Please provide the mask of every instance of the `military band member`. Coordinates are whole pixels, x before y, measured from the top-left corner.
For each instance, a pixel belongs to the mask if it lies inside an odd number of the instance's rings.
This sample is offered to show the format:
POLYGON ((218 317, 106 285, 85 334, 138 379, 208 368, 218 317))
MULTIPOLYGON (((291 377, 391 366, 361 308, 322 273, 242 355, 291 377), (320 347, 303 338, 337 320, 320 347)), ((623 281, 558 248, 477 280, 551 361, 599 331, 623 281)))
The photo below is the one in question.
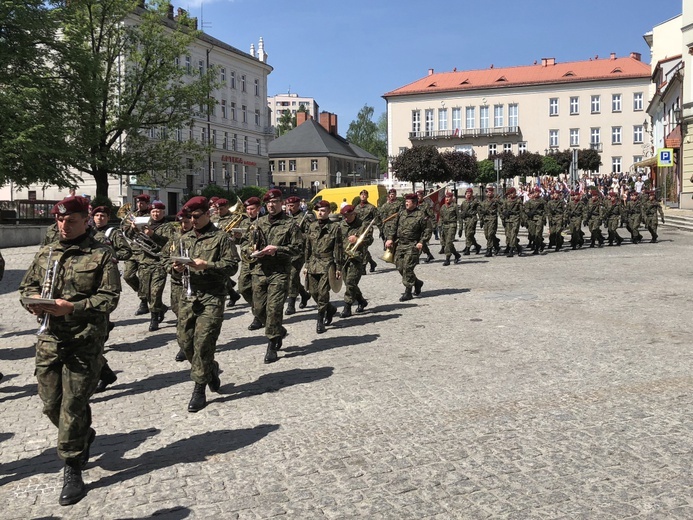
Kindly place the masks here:
POLYGON ((620 246, 623 239, 620 236, 617 231, 621 221, 623 208, 618 193, 611 191, 608 198, 604 203, 602 216, 604 224, 607 228, 608 236, 608 245, 612 246, 615 240, 617 246, 620 246))
POLYGON ((478 244, 475 238, 476 227, 478 222, 479 204, 478 199, 474 196, 472 188, 467 188, 465 192, 465 197, 459 206, 459 216, 460 220, 459 225, 458 237, 462 237, 464 231, 465 241, 465 247, 462 254, 468 256, 472 247, 476 248, 474 253, 478 254, 482 246, 478 244))
POLYGON ((519 243, 518 234, 524 211, 522 200, 517 197, 516 189, 513 187, 509 187, 506 193, 506 199, 504 200, 500 209, 501 219, 505 229, 506 241, 506 251, 507 257, 513 257, 515 251, 520 255, 522 250, 519 243))
MULTIPOLYGON (((416 193, 418 208, 430 222, 432 231, 437 226, 435 213, 430 198, 426 198, 423 190, 418 190, 416 193)), ((428 256, 424 260, 425 264, 435 259, 430 250, 428 242, 431 239, 430 235, 423 243, 422 252, 428 256)))
POLYGON ((524 208, 529 236, 530 246, 533 250, 531 254, 536 255, 544 250, 543 233, 543 229, 546 222, 546 202, 541 195, 541 190, 538 186, 533 189, 531 194, 531 198, 524 204, 524 208))
POLYGON ((60 239, 60 234, 58 225, 57 221, 50 225, 47 229, 43 239, 40 246, 44 246, 56 241, 60 239))
POLYGON ((91 413, 89 399, 96 387, 103 362, 103 349, 107 331, 108 314, 116 308, 121 290, 120 277, 111 249, 90 236, 88 228, 88 200, 83 197, 69 197, 56 204, 60 240, 40 249, 20 284, 21 297, 40 297, 45 285, 55 304, 24 305, 27 310, 47 321, 45 331, 39 333, 36 345, 36 373, 39 395, 43 403, 43 412, 58 429, 57 455, 65 462, 63 486, 59 498, 60 505, 70 505, 79 501, 87 494, 81 474, 89 459, 89 450, 96 433, 91 427, 91 413), (47 270, 54 270, 55 283, 51 284, 53 277, 47 270))
MULTIPOLYGON (((380 214, 375 206, 368 201, 369 192, 363 188, 360 193, 360 203, 355 207, 355 211, 360 220, 364 223, 368 224, 371 220, 375 221, 373 225, 380 227, 381 223, 380 214)), ((370 264, 370 272, 374 272, 377 266, 376 262, 372 258, 370 252, 366 249, 364 256, 363 274, 365 274, 365 265, 370 264)))
POLYGON ((264 363, 272 363, 278 359, 277 352, 282 347, 282 339, 288 334, 283 325, 283 306, 287 296, 288 283, 291 267, 291 259, 295 257, 301 249, 303 238, 300 230, 292 218, 285 214, 282 210, 283 199, 281 190, 271 189, 263 197, 267 210, 266 214, 258 219, 250 241, 243 249, 256 260, 251 267, 253 291, 253 311, 255 316, 265 328, 265 332, 268 342, 264 363))
POLYGON ((571 249, 574 250, 578 248, 581 248, 584 243, 584 233, 581 226, 584 219, 586 205, 579 191, 573 191, 570 195, 570 199, 566 206, 565 219, 566 224, 571 235, 571 249))
MULTIPOLYGON (((142 248, 132 241, 130 244, 133 252, 131 258, 124 262, 123 279, 138 295, 140 299, 140 304, 134 315, 143 315, 150 312, 146 296, 141 296, 139 274, 139 266, 144 255, 142 248)), ((150 212, 150 197, 147 193, 134 197, 135 205, 135 209, 129 216, 135 218, 149 216, 150 212)), ((132 222, 126 216, 121 224, 121 229, 127 236, 132 227, 132 222)))
POLYGON ((480 228, 484 230, 486 241, 486 257, 492 257, 494 251, 497 255, 500 251, 500 241, 496 236, 498 224, 498 216, 500 203, 498 199, 495 195, 495 188, 489 184, 486 188, 486 197, 479 205, 479 220, 480 228))
POLYGON ((590 231, 590 248, 594 247, 597 241, 600 248, 603 246, 604 238, 601 232, 602 218, 602 205, 599 192, 595 189, 591 191, 591 197, 585 206, 584 225, 587 226, 590 231))
POLYGON ((551 200, 546 203, 546 211, 549 228, 549 248, 554 247, 556 252, 559 252, 563 245, 564 241, 562 233, 565 220, 566 206, 564 201, 562 191, 554 190, 551 196, 551 200))
POLYGON ((663 225, 665 222, 664 213, 660 203, 656 198, 656 194, 655 190, 651 190, 647 192, 648 198, 643 204, 643 208, 644 222, 648 231, 651 235, 651 243, 656 243, 658 238, 657 230, 658 224, 658 217, 661 217, 662 223, 663 225))
POLYGON ((454 200, 454 196, 452 192, 446 192, 444 202, 440 209, 441 244, 442 244, 445 256, 445 260, 442 266, 449 266, 451 256, 454 256, 456 264, 460 262, 461 256, 457 251, 454 245, 455 235, 457 231, 457 227, 459 218, 458 207, 454 200))
POLYGON ((286 212, 292 218, 299 228, 303 235, 304 239, 304 244, 299 253, 292 261, 286 309, 284 314, 291 315, 297 311, 295 307, 297 298, 301 296, 300 308, 305 308, 310 297, 310 295, 303 286, 300 278, 305 258, 305 239, 307 230, 310 224, 316 220, 315 215, 311 210, 304 213, 301 209, 301 198, 294 196, 286 198, 286 212))
POLYGON ((355 312, 359 313, 363 311, 368 304, 361 292, 359 284, 361 278, 364 253, 373 242, 373 231, 372 227, 366 232, 368 224, 361 221, 355 212, 353 205, 346 205, 340 211, 343 218, 339 224, 343 243, 344 261, 341 274, 345 287, 344 308, 340 315, 341 319, 352 316, 352 306, 355 301, 357 305, 355 312), (357 242, 363 234, 363 239, 360 245, 356 247, 357 242))
POLYGON ((316 301, 318 308, 318 315, 316 329, 316 333, 320 334, 325 332, 325 326, 330 325, 337 309, 330 301, 329 268, 334 265, 338 279, 341 275, 342 255, 342 236, 339 222, 333 222, 329 219, 330 211, 330 205, 328 201, 322 200, 315 205, 317 212, 317 221, 310 225, 306 234, 305 263, 306 284, 312 297, 316 301))
MULTIPOLYGON (((173 269, 172 261, 167 270, 171 280, 170 289, 170 306, 177 319, 179 314, 180 300, 186 297, 189 284, 189 273, 185 271, 179 272, 173 269)), ((193 230, 193 223, 189 212, 185 209, 181 209, 176 215, 176 219, 180 226, 173 238, 168 245, 169 253, 169 257, 185 256, 186 254, 184 247, 181 241, 183 235, 193 230)), ((186 360, 185 354, 180 347, 175 357, 175 362, 182 362, 186 360)))
POLYGON ((385 251, 385 243, 387 239, 387 236, 391 235, 396 225, 395 219, 385 222, 387 218, 396 213, 398 213, 404 209, 404 205, 403 201, 397 199, 397 190, 393 188, 388 190, 386 202, 379 207, 379 211, 380 221, 383 223, 380 228, 380 233, 383 243, 383 248, 385 251))
MULTIPOLYGON (((252 277, 251 271, 252 264, 257 261, 249 256, 248 247, 252 242, 262 203, 258 197, 250 197, 244 203, 247 218, 243 220, 239 226, 244 230, 241 238, 239 242, 240 255, 241 263, 238 278, 238 283, 239 291, 242 296, 251 307, 251 312, 254 312, 252 277)), ((247 328, 251 331, 261 329, 264 325, 256 316, 247 328)))
POLYGON ((397 225, 385 244, 389 249, 397 242, 395 253, 395 264, 401 275, 405 291, 399 301, 407 301, 412 299, 412 289, 416 295, 420 294, 424 282, 416 277, 414 271, 419 262, 424 243, 430 239, 432 234, 432 222, 418 207, 418 198, 416 194, 407 194, 405 198, 405 209, 401 211, 396 219, 397 225))
POLYGON ((643 237, 639 230, 639 228, 643 218, 643 207, 640 198, 640 194, 635 191, 630 191, 629 198, 625 205, 624 211, 627 221, 627 229, 631 234, 631 239, 633 244, 637 244, 642 241, 643 237))

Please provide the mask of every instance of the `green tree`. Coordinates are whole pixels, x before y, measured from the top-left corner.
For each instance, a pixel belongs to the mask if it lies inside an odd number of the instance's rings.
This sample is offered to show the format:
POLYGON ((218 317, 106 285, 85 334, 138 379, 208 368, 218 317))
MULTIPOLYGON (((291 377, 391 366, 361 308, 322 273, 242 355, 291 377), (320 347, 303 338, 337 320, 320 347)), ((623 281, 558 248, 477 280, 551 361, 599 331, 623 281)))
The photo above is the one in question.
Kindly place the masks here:
POLYGON ((151 0, 144 10, 138 0, 74 0, 62 2, 58 8, 62 25, 62 40, 65 49, 57 64, 71 98, 70 112, 65 121, 66 130, 70 138, 66 143, 71 152, 71 166, 95 178, 97 195, 107 195, 109 176, 135 175, 154 187, 164 187, 180 177, 187 158, 199 159, 208 148, 208 144, 196 139, 178 139, 185 129, 192 128, 194 112, 204 117, 214 102, 211 93, 217 86, 215 68, 209 67, 200 72, 196 69, 188 70, 180 62, 199 33, 183 14, 175 23, 167 18, 169 2, 165 0, 151 0))
MULTIPOLYGON (((276 135, 280 136, 288 132, 297 126, 297 117, 293 115, 289 109, 284 110, 279 119, 276 129, 276 135)), ((305 107, 301 106, 298 111, 305 107)))
POLYGON ((523 152, 514 157, 514 167, 513 176, 528 177, 538 175, 542 170, 544 156, 537 153, 523 152))
POLYGON ((446 151, 441 155, 446 164, 449 175, 449 180, 456 182, 465 182, 469 183, 474 182, 479 173, 477 158, 473 155, 458 151, 446 151))
POLYGON ((578 153, 578 169, 586 171, 598 171, 600 166, 602 165, 601 160, 600 154, 596 150, 592 149, 581 149, 578 153))
POLYGON ((374 108, 366 105, 357 113, 357 119, 350 123, 346 136, 347 141, 356 145, 380 159, 381 168, 383 164, 387 164, 387 145, 381 127, 373 121, 374 108))
POLYGON ((542 157, 542 165, 540 171, 542 175, 557 176, 565 171, 553 155, 546 155, 542 157))
POLYGON ((493 160, 487 159, 478 162, 479 173, 475 181, 480 184, 495 183, 496 181, 496 174, 493 160))
POLYGON ((435 146, 429 145, 425 145, 406 149, 393 160, 392 164, 392 168, 397 178, 403 181, 415 183, 418 182, 429 183, 444 182, 448 180, 449 176, 445 162, 435 146))

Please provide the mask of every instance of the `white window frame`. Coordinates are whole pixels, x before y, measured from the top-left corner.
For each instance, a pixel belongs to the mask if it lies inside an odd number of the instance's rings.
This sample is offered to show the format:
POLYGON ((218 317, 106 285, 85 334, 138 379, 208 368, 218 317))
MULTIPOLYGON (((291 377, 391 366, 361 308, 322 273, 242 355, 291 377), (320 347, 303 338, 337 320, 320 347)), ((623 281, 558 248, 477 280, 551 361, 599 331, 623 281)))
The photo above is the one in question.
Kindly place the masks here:
POLYGON ((633 128, 633 143, 636 144, 642 144, 644 141, 644 129, 643 125, 634 125, 633 128))
POLYGON ((600 95, 592 95, 591 98, 590 105, 591 113, 593 114, 597 114, 601 113, 601 102, 600 95))
POLYGON ((438 111, 438 131, 448 131, 448 110, 444 108, 440 108, 438 111))
POLYGON ((497 144, 495 143, 490 143, 488 146, 488 154, 489 156, 496 155, 497 153, 497 144))
POLYGON ((553 129, 549 130, 549 147, 552 148, 558 148, 559 146, 559 130, 557 129, 553 129))
POLYGON ((466 107, 465 112, 465 129, 472 129, 476 128, 476 118, 475 111, 476 113, 475 107, 466 107))
POLYGON ((643 98, 644 100, 643 92, 637 92, 633 94, 633 111, 642 111, 643 109, 643 98))
POLYGON ((500 104, 496 104, 498 105, 494 105, 494 128, 500 128, 504 126, 504 105, 500 104))
POLYGON ((601 131, 600 127, 592 127, 590 130, 590 145, 597 145, 601 143, 601 131))
POLYGON ((519 105, 515 103, 507 105, 509 109, 508 112, 508 126, 512 128, 517 128, 519 125, 519 105))
POLYGON ((570 99, 570 106, 569 104, 570 115, 579 115, 579 97, 577 96, 571 96, 570 99))
POLYGON ((413 110, 412 113, 412 132, 416 134, 418 134, 421 130, 421 114, 420 110, 413 110))
POLYGON ((318 171, 319 166, 318 161, 317 159, 311 159, 311 171, 318 171))
POLYGON ((519 142, 518 145, 518 155, 521 153, 526 153, 527 151, 527 142, 519 142))
POLYGON ((220 102, 221 111, 221 115, 223 119, 227 119, 227 101, 224 99, 223 98, 220 102))
POLYGON ((570 146, 579 146, 580 136, 579 128, 571 128, 570 131, 570 146))
POLYGON ((458 130, 458 131, 462 128, 461 123, 462 125, 461 116, 461 108, 457 107, 452 109, 452 130, 458 130))
POLYGON ((612 167, 611 169, 612 173, 621 173, 622 171, 622 157, 621 157, 616 156, 612 157, 612 167))
POLYGON ((615 113, 620 113, 622 110, 622 96, 619 92, 619 94, 612 94, 612 112, 615 113))
POLYGON ((480 107, 480 130, 486 130, 489 128, 490 120, 490 110, 488 104, 480 107))
POLYGON ((558 116, 559 114, 559 98, 555 97, 549 99, 549 116, 558 116))
POLYGON ((612 144, 614 145, 618 145, 622 144, 623 139, 622 138, 622 127, 620 126, 613 126, 611 129, 612 144))
POLYGON ((433 109, 425 109, 424 126, 425 136, 431 136, 433 132, 434 128, 434 116, 433 109))

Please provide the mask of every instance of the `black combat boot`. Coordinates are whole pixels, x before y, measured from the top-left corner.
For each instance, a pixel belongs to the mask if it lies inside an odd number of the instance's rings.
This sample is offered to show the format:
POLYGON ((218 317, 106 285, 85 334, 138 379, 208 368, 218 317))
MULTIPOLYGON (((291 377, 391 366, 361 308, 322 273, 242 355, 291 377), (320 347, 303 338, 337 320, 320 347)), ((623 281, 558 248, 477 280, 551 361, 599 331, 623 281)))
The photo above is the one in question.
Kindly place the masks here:
POLYGON ((107 387, 109 385, 113 383, 117 380, 117 376, 110 368, 106 362, 102 368, 100 374, 100 378, 95 390, 95 393, 99 393, 104 391, 107 387))
POLYGON ((418 296, 419 295, 421 294, 422 287, 424 284, 425 283, 421 280, 417 279, 415 282, 414 287, 414 294, 418 296))
POLYGON ((612 231, 609 230, 608 233, 608 246, 613 246, 613 242, 614 240, 612 231))
POLYGON ((497 237, 495 240, 494 249, 495 254, 498 255, 500 251, 500 241, 497 237))
POLYGON ((165 314, 169 309, 169 307, 164 304, 162 304, 162 309, 158 314, 158 320, 160 324, 163 321, 165 314))
POLYGON ((219 375, 220 371, 219 365, 217 361, 213 361, 213 366, 212 377, 208 384, 210 391, 217 393, 219 392, 221 384, 219 375))
POLYGON ((264 359, 264 363, 267 364, 273 363, 279 359, 277 353, 278 348, 277 347, 277 339, 270 339, 267 346, 266 353, 264 359))
POLYGON ((316 327, 316 332, 317 334, 321 334, 325 332, 326 331, 325 324, 324 320, 325 316, 324 312, 319 312, 318 315, 316 327))
POLYGON ((366 306, 368 305, 368 301, 363 298, 362 298, 358 300, 358 304, 355 311, 356 313, 360 313, 364 311, 366 306))
POLYGON ((597 236, 598 242, 598 247, 603 247, 604 243, 604 238, 600 231, 597 236))
POLYGON ((75 504, 81 500, 86 494, 86 489, 82 477, 80 468, 78 462, 66 463, 64 470, 64 480, 63 485, 59 499, 59 504, 63 506, 75 504))
POLYGON ((377 263, 373 260, 371 259, 369 262, 370 267, 370 271, 371 273, 375 271, 377 266, 377 263))
POLYGON ((465 247, 462 253, 465 256, 469 256, 470 254, 470 247, 465 247))
POLYGON ((295 306, 296 301, 296 297, 288 297, 287 300, 287 304, 285 312, 285 315, 291 315, 295 314, 296 311, 295 306))
POLYGON ((252 323, 248 326, 248 330, 252 331, 261 329, 263 326, 262 322, 256 317, 254 317, 252 323))
POLYGON ((493 252, 492 248, 488 247, 487 248, 486 252, 484 256, 487 257, 491 257, 493 256, 493 252))
POLYGON ((179 349, 179 350, 175 357, 175 361, 178 362, 182 362, 186 360, 186 357, 184 351, 181 349, 179 349))
POLYGON ((595 246, 595 241, 596 239, 594 233, 591 235, 590 242, 590 248, 594 248, 595 246))
POLYGON ((532 255, 538 255, 539 253, 540 246, 539 245, 535 245, 532 252, 532 255))
POLYGON ((413 299, 412 293, 412 289, 410 288, 405 288, 405 292, 403 294, 400 298, 399 301, 404 302, 404 301, 408 301, 413 299))
POLYGON ((352 311, 351 309, 352 305, 350 304, 345 303, 342 311, 340 314, 340 318, 347 318, 352 316, 352 311))
POLYGON ((310 298, 310 294, 301 286, 299 289, 299 292, 301 300, 299 304, 299 308, 302 309, 306 307, 308 302, 310 298))
MULTIPOLYGON (((650 242, 653 243, 657 243, 658 239, 658 236, 655 232, 654 234, 653 232, 652 237, 650 242)), ((620 244, 620 240, 618 244, 619 246, 620 244)))
POLYGON ((520 256, 522 253, 522 248, 518 242, 516 246, 516 251, 518 256, 520 256))
POLYGON ((140 300, 140 304, 138 308, 135 313, 136 316, 141 315, 143 315, 149 313, 149 309, 148 304, 146 300, 140 300))
POLYGON ((152 312, 151 315, 151 319, 149 327, 148 331, 149 330, 150 332, 157 331, 159 328, 159 313, 157 312, 152 312))
POLYGON ((324 324, 329 326, 332 322, 333 318, 337 312, 337 307, 330 303, 325 313, 324 324))
MULTIPOLYGON (((616 245, 619 246, 620 246, 623 240, 617 232, 614 232, 614 237, 616 241, 616 245)), ((656 240, 656 235, 655 237, 655 242, 656 240)))
POLYGON ((512 258, 514 255, 514 248, 512 248, 508 247, 507 250, 506 257, 508 258, 512 258))
POLYGON ((94 429, 90 427, 89 435, 86 447, 78 461, 80 469, 84 470, 88 463, 90 455, 90 448, 93 443, 95 439, 96 433, 94 429))
POLYGON ((241 295, 236 291, 232 288, 229 291, 229 299, 226 305, 227 308, 232 308, 241 297, 241 295))
POLYGON ((504 254, 506 254, 506 255, 510 253, 510 249, 511 249, 509 245, 506 245, 505 249, 504 250, 504 254))
POLYGON ((461 259, 461 255, 458 253, 456 253, 454 263, 456 264, 460 263, 461 259))
POLYGON ((450 255, 446 255, 445 258, 445 259, 442 265, 445 266, 449 266, 450 264, 450 255))
POLYGON ((477 243, 474 247, 475 247, 475 254, 479 254, 482 248, 481 245, 477 243))
POLYGON ((444 247, 441 246, 441 248, 438 254, 442 254, 441 255, 445 253, 444 247))
POLYGON ((198 412, 204 408, 206 404, 205 384, 195 383, 191 399, 188 405, 188 411, 192 413, 198 412))
POLYGON ((429 263, 434 260, 434 256, 429 252, 426 259, 425 260, 426 263, 429 263))
POLYGON ((563 246, 564 240, 563 236, 559 235, 558 236, 556 239, 556 245, 555 252, 559 252, 563 246))

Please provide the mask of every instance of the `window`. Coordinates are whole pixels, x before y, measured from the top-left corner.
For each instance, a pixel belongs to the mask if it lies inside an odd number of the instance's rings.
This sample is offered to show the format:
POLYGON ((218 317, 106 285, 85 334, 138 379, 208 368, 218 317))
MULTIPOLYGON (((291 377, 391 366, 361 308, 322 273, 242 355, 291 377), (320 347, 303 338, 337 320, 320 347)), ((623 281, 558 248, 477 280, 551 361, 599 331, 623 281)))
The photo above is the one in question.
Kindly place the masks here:
POLYGON ((206 143, 207 141, 207 130, 204 126, 201 130, 201 141, 202 143, 206 143))
POLYGON ((296 170, 296 160, 289 160, 289 171, 291 172, 295 172, 296 170))
POLYGON ((579 146, 579 129, 570 129, 570 146, 579 146))
POLYGON ((175 140, 178 142, 182 142, 183 140, 183 133, 182 129, 178 128, 175 131, 175 140))
POLYGON ((433 110, 428 108, 425 112, 425 135, 430 136, 433 130, 433 124, 434 126, 433 117, 433 110))
POLYGON ((224 132, 223 148, 224 150, 228 150, 229 139, 229 135, 228 132, 224 132))
POLYGON ((504 106, 502 105, 495 105, 494 108, 494 127, 499 128, 499 127, 503 127, 504 123, 504 106))
POLYGON ((234 102, 230 102, 230 119, 235 121, 236 119, 236 103, 234 102))
POLYGON ((518 104, 510 104, 508 108, 509 108, 508 115, 508 127, 515 128, 519 126, 519 119, 518 104))
POLYGON ((226 100, 222 99, 220 103, 221 111, 221 115, 223 119, 227 119, 227 107, 226 100))
POLYGON ((231 140, 231 149, 232 151, 236 151, 237 149, 237 134, 233 134, 233 136, 231 140))
POLYGON ((635 125, 633 128, 633 143, 635 144, 639 144, 643 143, 643 126, 641 125, 635 125))
POLYGON ((553 148, 559 146, 559 131, 554 129, 555 130, 549 130, 549 147, 553 148))
POLYGON ((612 127, 612 144, 621 144, 622 142, 622 127, 618 126, 616 127, 612 127))
POLYGON ((637 163, 642 161, 643 160, 643 156, 633 156, 633 163, 637 163))
POLYGON ((261 141, 260 139, 256 139, 256 144, 257 154, 260 155, 261 153, 261 141))
POLYGON ((246 77, 245 75, 241 75, 240 78, 241 90, 242 92, 246 92, 246 77))
POLYGON ((312 160, 311 161, 311 171, 317 171, 318 169, 318 160, 314 159, 312 160))
POLYGON ((226 81, 226 69, 224 68, 220 68, 220 79, 224 84, 226 81))
POLYGON ((204 74, 204 64, 205 66, 204 60, 199 60, 198 63, 198 71, 200 76, 203 76, 204 74))
POLYGON ((574 97, 570 97, 570 113, 571 115, 575 115, 579 114, 579 97, 575 96, 574 97))
POLYGON ((248 167, 244 165, 243 168, 243 185, 246 186, 248 185, 248 167))
POLYGON ((438 110, 438 130, 442 131, 446 131, 448 128, 448 113, 446 109, 442 108, 438 110))
POLYGON ((488 129, 489 125, 489 107, 487 106, 481 106, 480 109, 480 127, 483 131, 483 129, 488 129))
POLYGON ((557 116, 559 112, 559 102, 558 98, 550 98, 549 103, 549 115, 552 116, 557 116))
POLYGON ((243 145, 243 152, 247 154, 249 149, 248 144, 249 144, 248 140, 248 136, 244 136, 243 145))
POLYGON ((461 109, 459 108, 453 108, 452 113, 452 129, 455 130, 460 130, 461 128, 461 109))
POLYGON ((177 55, 174 59, 174 65, 176 68, 180 67, 180 57, 178 56, 177 55))
POLYGON ((217 133, 216 129, 213 129, 212 131, 212 135, 211 142, 212 146, 216 148, 217 140, 217 133))
POLYGON ((186 72, 187 74, 191 74, 191 58, 190 56, 186 56, 185 59, 185 64, 186 72))
POLYGON ((503 152, 512 152, 512 143, 504 143, 503 146, 503 152))
POLYGON ((238 164, 234 164, 233 166, 232 183, 235 186, 239 185, 238 184, 238 164))
POLYGON ((469 129, 474 129, 475 127, 475 107, 466 107, 466 128, 469 129))
POLYGON ((612 157, 612 172, 615 173, 621 173, 622 169, 622 161, 621 157, 612 157))
POLYGON ((286 161, 284 160, 279 160, 279 171, 282 172, 286 171, 286 161))
POLYGON ((235 89, 236 89, 236 80, 235 71, 230 71, 229 76, 229 84, 230 88, 235 89))
POLYGON ((255 96, 259 96, 260 94, 260 90, 259 81, 260 80, 256 79, 254 81, 254 92, 255 96))
POLYGON ((621 112, 622 110, 622 98, 621 94, 613 94, 612 97, 612 112, 621 112))
POLYGON ((418 134, 420 131, 420 123, 421 125, 420 116, 420 111, 418 110, 414 110, 416 111, 412 111, 412 132, 418 134))
POLYGON ((527 152, 527 143, 525 142, 522 142, 518 143, 518 154, 527 152))
POLYGON ((214 161, 213 160, 211 164, 210 177, 210 183, 212 183, 216 182, 216 162, 214 161))
POLYGON ((488 152, 489 156, 492 156, 497 154, 497 146, 495 143, 491 143, 488 147, 488 152))
POLYGON ((255 124, 255 125, 260 126, 260 110, 256 108, 254 116, 255 124))
POLYGON ((634 93, 633 98, 633 110, 636 111, 642 111, 643 109, 643 93, 641 92, 637 92, 639 93, 634 93))
POLYGON ((594 144, 592 145, 598 144, 601 142, 600 137, 600 128, 591 128, 590 137, 590 144, 594 144))
POLYGON ((269 160, 269 165, 270 173, 273 173, 275 170, 275 163, 272 159, 270 162, 269 160))
POLYGON ((591 98, 591 113, 595 114, 596 113, 600 113, 600 96, 598 95, 592 95, 591 98))
POLYGON ((247 123, 248 122, 247 107, 246 105, 242 105, 242 109, 241 107, 242 113, 242 121, 243 123, 247 123))

